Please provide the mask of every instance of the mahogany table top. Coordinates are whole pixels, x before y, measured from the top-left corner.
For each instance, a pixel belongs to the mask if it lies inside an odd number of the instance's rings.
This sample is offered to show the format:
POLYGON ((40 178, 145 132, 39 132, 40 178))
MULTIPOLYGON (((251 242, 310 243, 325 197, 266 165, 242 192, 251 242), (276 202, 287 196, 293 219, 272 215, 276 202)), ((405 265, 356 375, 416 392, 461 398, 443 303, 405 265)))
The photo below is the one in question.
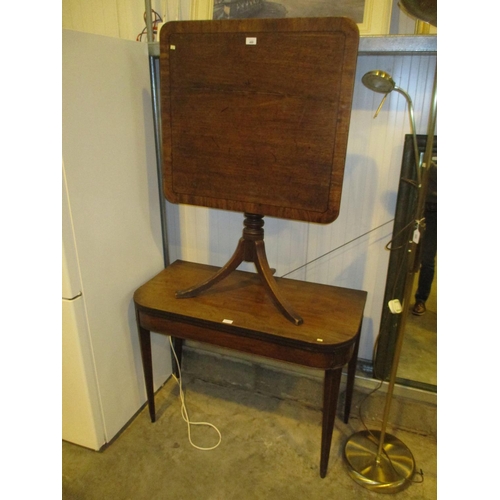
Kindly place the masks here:
POLYGON ((336 219, 339 213, 359 40, 358 26, 349 18, 315 18, 255 19, 168 22, 162 27, 160 38, 160 76, 163 161, 163 188, 166 198, 172 202, 314 222, 329 223, 336 219))
POLYGON ((235 271, 224 280, 196 297, 188 298, 175 298, 176 291, 211 276, 219 268, 177 260, 134 292, 134 300, 139 309, 152 312, 156 315, 210 328, 235 333, 254 338, 276 338, 277 343, 320 352, 330 352, 345 344, 351 344, 359 331, 367 294, 363 291, 282 278, 276 279, 281 291, 300 313, 305 321, 301 326, 293 325, 278 311, 266 292, 258 275, 250 272, 235 271))

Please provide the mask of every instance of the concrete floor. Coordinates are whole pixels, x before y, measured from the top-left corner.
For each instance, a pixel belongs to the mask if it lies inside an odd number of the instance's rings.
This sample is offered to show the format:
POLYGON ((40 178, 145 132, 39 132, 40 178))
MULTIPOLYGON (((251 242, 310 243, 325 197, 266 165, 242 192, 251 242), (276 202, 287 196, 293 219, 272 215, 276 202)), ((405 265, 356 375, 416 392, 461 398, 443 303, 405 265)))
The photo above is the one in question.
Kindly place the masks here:
MULTIPOLYGON (((95 452, 64 442, 62 446, 63 470, 63 499, 107 499, 218 500, 247 499, 294 500, 335 498, 340 500, 380 498, 380 493, 369 491, 349 478, 342 456, 343 447, 347 438, 364 427, 355 413, 346 426, 338 417, 335 426, 327 477, 321 480, 319 473, 321 411, 298 402, 260 394, 237 387, 225 387, 185 376, 186 403, 191 421, 208 421, 217 426, 223 436, 220 446, 211 451, 199 451, 189 444, 186 425, 181 416, 177 385, 171 378, 156 395, 157 423, 151 424, 146 407, 106 450, 95 452)), ((417 470, 423 469, 424 480, 396 494, 399 499, 437 499, 436 436, 394 429, 388 429, 408 446, 415 458, 417 470)), ((193 426, 192 438, 196 445, 208 447, 218 442, 216 432, 210 428, 193 426)))

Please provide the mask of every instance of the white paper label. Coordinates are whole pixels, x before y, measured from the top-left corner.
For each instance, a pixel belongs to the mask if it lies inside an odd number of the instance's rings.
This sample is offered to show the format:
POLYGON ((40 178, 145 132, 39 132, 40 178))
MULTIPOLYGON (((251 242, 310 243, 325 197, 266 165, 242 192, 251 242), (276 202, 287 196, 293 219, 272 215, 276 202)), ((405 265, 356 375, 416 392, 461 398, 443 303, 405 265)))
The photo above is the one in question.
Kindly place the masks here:
POLYGON ((255 37, 246 37, 246 45, 256 45, 257 43, 257 38, 255 37))

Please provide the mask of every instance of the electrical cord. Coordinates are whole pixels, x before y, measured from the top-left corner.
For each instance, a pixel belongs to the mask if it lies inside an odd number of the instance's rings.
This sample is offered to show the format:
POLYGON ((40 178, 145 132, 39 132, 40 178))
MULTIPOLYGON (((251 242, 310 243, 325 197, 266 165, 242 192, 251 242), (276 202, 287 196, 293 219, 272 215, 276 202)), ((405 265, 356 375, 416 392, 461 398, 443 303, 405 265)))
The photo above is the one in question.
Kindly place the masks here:
POLYGON ((408 245, 406 243, 397 247, 392 247, 391 245, 394 240, 403 233, 413 224, 420 224, 424 221, 422 220, 419 221, 414 218, 411 219, 399 232, 386 244, 385 248, 390 251, 394 251, 399 250, 403 248, 408 245))
MULTIPOLYGON (((383 323, 380 325, 379 332, 375 340, 373 349, 372 360, 376 360, 379 346, 379 341, 381 332, 385 330, 389 321, 390 321, 391 315, 385 315, 383 323)), ((392 288, 391 297, 395 297, 395 291, 396 285, 399 281, 401 275, 405 268, 405 260, 401 259, 398 269, 396 271, 396 277, 392 288)), ((377 368, 374 362, 374 377, 378 379, 382 379, 377 372, 377 368)), ((402 247, 407 248, 408 243, 402 247)))
MULTIPOLYGON (((337 247, 330 250, 317 257, 294 269, 282 275, 281 277, 285 277, 303 268, 344 247, 373 232, 390 223, 394 221, 394 218, 387 221, 374 228, 373 228, 366 232, 337 247)), ((390 251, 395 250, 401 249, 408 245, 408 242, 401 246, 396 248, 390 248, 390 245, 395 238, 402 232, 415 222, 415 220, 413 217, 412 220, 399 232, 397 236, 391 239, 387 244, 385 248, 390 251)), ((375 356, 378 346, 379 335, 377 335, 374 345, 373 352, 373 359, 375 359, 375 356)), ((400 276, 401 268, 398 271, 398 276, 400 276)), ((401 266, 403 262, 402 260, 401 266)))
MULTIPOLYGON (((288 272, 280 277, 285 277, 297 271, 322 258, 348 245, 369 234, 394 221, 394 219, 390 219, 376 227, 348 241, 337 247, 332 249, 296 268, 288 272)), ((416 207, 413 213, 410 222, 403 228, 386 244, 385 248, 390 251, 398 250, 404 247, 405 245, 399 247, 393 248, 390 246, 394 239, 395 239, 408 228, 411 224, 415 223, 419 224, 423 222, 423 220, 421 221, 416 220, 416 207)), ((413 187, 418 189, 418 186, 416 182, 410 179, 400 179, 408 183, 413 187)))
POLYGON ((288 272, 280 277, 285 277, 305 267, 342 248, 373 232, 390 223, 394 221, 394 219, 391 219, 368 231, 346 242, 339 246, 328 251, 317 257, 294 269, 288 272))
MULTIPOLYGON (((390 297, 394 298, 395 294, 395 290, 398 283, 399 283, 401 274, 405 271, 405 258, 400 258, 399 265, 396 271, 391 292, 390 297)), ((375 340, 373 350, 372 359, 375 360, 377 355, 379 345, 380 333, 385 330, 390 319, 390 315, 386 315, 383 322, 379 328, 379 332, 375 340)), ((403 246, 397 248, 399 249, 403 249, 403 253, 407 253, 405 252, 408 251, 410 243, 408 239, 403 246)), ((374 377, 379 379, 382 378, 378 376, 376 369, 376 364, 374 364, 374 377)), ((407 228, 413 221, 406 226, 407 228)), ((396 251, 396 248, 392 249, 396 251)))
MULTIPOLYGON (((158 24, 163 22, 162 18, 156 11, 152 10, 152 13, 155 15, 154 20, 152 20, 153 41, 155 41, 158 29, 158 24)), ((147 34, 147 26, 145 26, 141 32, 137 35, 136 40, 137 41, 141 42, 142 41, 142 37, 147 34)), ((143 19, 146 24, 146 12, 144 12, 143 19)))
POLYGON ((175 359, 177 368, 178 368, 179 378, 177 378, 174 374, 172 375, 174 379, 177 383, 179 387, 180 394, 179 395, 181 403, 181 413, 183 420, 187 423, 188 433, 188 438, 191 445, 198 450, 207 451, 213 450, 219 446, 222 440, 221 434, 218 428, 214 425, 208 422, 194 422, 190 421, 187 409, 185 402, 185 398, 182 386, 182 378, 180 364, 174 349, 171 336, 169 337, 169 341, 171 349, 175 359), (213 446, 209 447, 201 447, 193 443, 191 436, 191 425, 206 426, 213 428, 217 433, 219 437, 218 443, 213 446))

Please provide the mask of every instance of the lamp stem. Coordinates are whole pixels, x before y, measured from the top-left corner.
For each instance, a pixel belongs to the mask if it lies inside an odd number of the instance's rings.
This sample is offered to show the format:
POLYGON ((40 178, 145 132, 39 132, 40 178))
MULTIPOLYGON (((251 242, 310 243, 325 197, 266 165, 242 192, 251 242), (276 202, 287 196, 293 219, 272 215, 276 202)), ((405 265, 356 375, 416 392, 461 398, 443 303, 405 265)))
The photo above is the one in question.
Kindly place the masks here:
MULTIPOLYGON (((407 316, 412 293, 415 274, 417 270, 415 269, 416 249, 418 243, 412 240, 408 251, 410 252, 408 269, 408 273, 405 282, 403 298, 403 308, 397 330, 397 336, 394 355, 391 370, 384 412, 377 456, 377 461, 379 461, 383 448, 392 398, 403 342, 407 316)), ((436 67, 430 111, 428 122, 427 139, 423 163, 424 169, 421 183, 419 183, 417 202, 417 225, 424 215, 425 202, 428 180, 429 165, 432 160, 432 156, 437 110, 437 69, 436 67)), ((409 120, 413 123, 412 128, 416 158, 418 153, 418 145, 416 139, 411 102, 408 95, 408 106, 411 111, 409 120)), ((417 162, 417 172, 421 169, 417 162)))
POLYGON ((413 262, 416 252, 416 244, 412 241, 409 251, 411 264, 405 282, 401 318, 397 330, 397 337, 391 370, 386 397, 378 448, 376 461, 379 462, 385 441, 385 437, 388 420, 391 407, 392 399, 400 357, 403 344, 404 335, 410 300, 414 281, 413 262))
POLYGON ((420 157, 417 139, 416 132, 416 128, 415 124, 414 115, 413 104, 411 98, 408 93, 399 87, 395 87, 394 91, 398 92, 404 96, 407 102, 408 106, 409 118, 410 122, 410 126, 413 139, 413 144, 415 160, 415 165, 417 177, 417 181, 419 188, 421 184, 420 161, 420 157))
MULTIPOLYGON (((416 265, 418 264, 417 253, 419 238, 415 238, 415 231, 409 244, 409 265, 404 284, 402 315, 397 330, 397 337, 386 398, 381 431, 371 431, 367 429, 354 434, 348 439, 344 448, 344 457, 351 477, 361 485, 371 490, 386 493, 395 493, 408 486, 415 471, 415 461, 408 447, 397 438, 386 432, 401 350, 412 291, 416 265)), ((430 113, 428 121, 427 142, 422 165, 420 167, 418 145, 416 138, 411 100, 407 94, 396 87, 393 89, 403 94, 408 100, 414 143, 416 166, 418 179, 417 210, 415 223, 417 229, 422 223, 424 212, 429 170, 432 160, 433 145, 437 111, 437 66, 436 68, 430 113)))

